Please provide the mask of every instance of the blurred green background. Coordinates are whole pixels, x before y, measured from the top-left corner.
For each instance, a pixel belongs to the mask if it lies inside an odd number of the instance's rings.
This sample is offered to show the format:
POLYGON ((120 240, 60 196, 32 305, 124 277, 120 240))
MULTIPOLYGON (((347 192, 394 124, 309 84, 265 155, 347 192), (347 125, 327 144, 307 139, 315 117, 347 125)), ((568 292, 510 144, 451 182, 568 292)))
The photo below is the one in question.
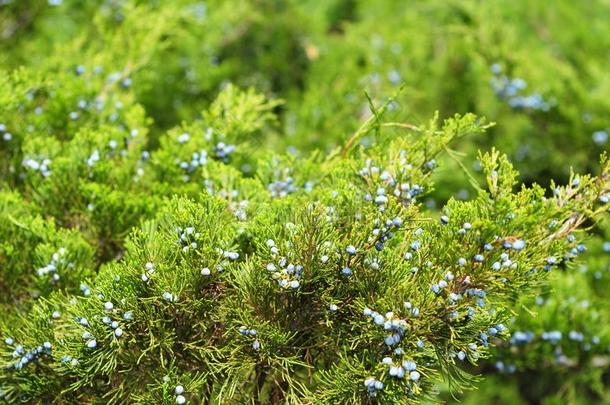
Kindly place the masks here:
MULTIPOLYGON (((147 123, 150 134, 146 148, 156 149, 164 132, 185 122, 196 120, 228 83, 251 88, 282 102, 272 107, 280 120, 250 142, 301 155, 316 148, 328 151, 344 142, 371 114, 371 105, 379 106, 389 97, 395 97, 386 116, 393 121, 416 125, 427 122, 437 110, 442 118, 471 111, 497 124, 483 136, 463 139, 454 149, 476 177, 476 151, 496 147, 509 155, 526 183, 550 184, 552 180, 567 181, 571 169, 594 172, 599 154, 608 149, 610 125, 610 1, 446 0, 409 1, 387 0, 264 0, 156 1, 0 0, 0 83, 24 65, 23 77, 41 76, 41 87, 62 95, 50 107, 54 114, 40 137, 54 137, 60 142, 73 138, 79 129, 69 118, 85 93, 89 98, 105 96, 107 84, 118 82, 125 92, 114 101, 125 107, 124 122, 147 123), (74 80, 79 75, 90 78, 85 84, 74 80)), ((458 398, 468 404, 567 403, 610 403, 608 349, 610 330, 609 292, 610 227, 601 223, 584 262, 552 277, 552 283, 535 302, 522 302, 510 330, 542 336, 546 332, 561 331, 560 343, 538 338, 500 347, 480 371, 484 378, 479 390, 458 398), (599 341, 592 347, 582 342, 599 341)), ((436 190, 428 204, 433 209, 452 196, 467 198, 470 192, 467 177, 454 160, 445 157, 436 178, 436 190)), ((36 110, 15 121, 19 105, 8 103, 9 88, 1 98, 0 122, 23 131, 36 120, 36 110)), ((0 170, 11 185, 21 181, 10 176, 9 161, 13 154, 7 141, 0 143, 0 170)), ((366 145, 375 142, 373 134, 361 140, 366 145)))

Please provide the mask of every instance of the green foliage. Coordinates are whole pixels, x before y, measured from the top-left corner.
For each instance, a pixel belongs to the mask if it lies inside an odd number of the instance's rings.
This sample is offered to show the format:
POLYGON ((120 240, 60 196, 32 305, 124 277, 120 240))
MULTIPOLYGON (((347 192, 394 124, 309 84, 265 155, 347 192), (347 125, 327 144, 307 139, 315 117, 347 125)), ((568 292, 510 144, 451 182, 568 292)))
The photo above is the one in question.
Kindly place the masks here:
MULTIPOLYGON (((610 248, 599 236, 589 243, 586 261, 566 271, 552 273, 548 283, 536 297, 521 297, 519 314, 511 321, 512 339, 502 343, 494 351, 494 355, 483 368, 490 377, 485 383, 487 390, 497 390, 499 384, 505 385, 507 380, 519 388, 517 400, 506 397, 496 399, 501 403, 527 402, 537 398, 543 398, 545 403, 574 403, 607 402, 609 394, 607 388, 609 348, 608 314, 606 306, 608 295, 605 286, 608 281, 608 252, 610 248), (496 378, 490 367, 495 367, 496 378)), ((480 395, 474 395, 473 401, 481 400, 480 395)))
POLYGON ((0 266, 3 270, 0 282, 1 299, 0 303, 6 312, 12 306, 28 309, 32 298, 49 295, 52 290, 59 289, 75 293, 78 289, 80 281, 93 275, 92 269, 93 249, 78 232, 62 228, 57 228, 51 220, 46 220, 41 216, 38 208, 28 204, 15 193, 1 192, 0 197, 0 241, 0 266))
MULTIPOLYGON (((171 386, 181 384, 190 400, 222 402, 246 400, 304 402, 416 401, 432 394, 435 381, 443 375, 459 388, 468 385, 468 377, 453 357, 463 351, 474 365, 489 353, 481 332, 507 321, 518 295, 528 294, 539 283, 568 247, 565 236, 607 207, 598 205, 598 197, 607 192, 607 164, 599 178, 581 177, 578 185, 557 188, 551 198, 539 186, 513 191, 517 174, 506 158, 494 151, 480 157, 490 187, 471 202, 449 201, 441 224, 416 203, 431 188, 435 159, 453 141, 469 133, 485 131, 486 126, 472 114, 414 129, 384 127, 381 121, 356 133, 355 137, 377 129, 381 141, 371 148, 350 148, 351 138, 341 152, 298 160, 280 156, 260 157, 258 175, 250 179, 230 165, 230 159, 197 161, 196 172, 185 174, 177 157, 216 147, 199 125, 171 132, 150 157, 151 180, 143 176, 142 185, 161 185, 164 194, 183 193, 185 185, 206 185, 202 194, 159 202, 163 209, 129 236, 120 260, 102 266, 93 284, 83 287, 84 296, 70 298, 56 293, 20 319, 21 328, 6 333, 27 350, 41 345, 41 334, 30 332, 44 324, 46 342, 53 348, 29 364, 7 353, 3 383, 6 399, 37 400, 72 397, 91 402, 102 395, 112 401, 171 402, 171 386), (528 242, 494 271, 491 263, 502 259, 502 244, 510 238, 528 242), (383 389, 370 391, 363 382, 373 378, 384 383, 383 389), (244 212, 236 212, 233 198, 249 197, 244 212), (389 374, 388 367, 412 373, 401 379, 389 374), (290 171, 289 178, 273 178, 279 167, 290 171)), ((117 187, 122 169, 135 172, 142 167, 117 161, 112 149, 102 149, 101 165, 94 164, 89 176, 78 176, 84 187, 117 187)), ((41 196, 57 178, 71 175, 58 169, 28 185, 41 196)), ((131 213, 130 205, 112 205, 125 191, 111 189, 103 198, 109 212, 131 213)), ((234 137, 247 139, 261 125, 243 120, 234 137)), ((87 171, 79 147, 57 150, 87 171)), ((64 211, 102 213, 66 198, 64 211)), ((236 110, 265 104, 240 95, 232 103, 240 103, 236 110)), ((220 119, 228 128, 232 120, 221 117, 206 121, 215 127, 220 119)), ((82 222, 83 232, 97 229, 95 224, 82 222)), ((106 241, 99 238, 97 248, 103 251, 106 241)), ((125 223, 105 217, 115 226, 125 223)), ((193 195, 196 188, 188 187, 185 193, 193 195)), ((78 136, 67 143, 78 145, 78 136)))
POLYGON ((28 3, 0 0, 0 334, 0 399, 12 403, 184 403, 418 403, 458 396, 472 402, 546 401, 550 403, 607 402, 608 361, 607 224, 610 166, 603 152, 608 141, 607 4, 597 0, 584 5, 562 0, 551 6, 523 1, 417 1, 404 8, 386 0, 228 1, 39 1, 28 3), (487 376, 477 394, 459 394, 487 376))

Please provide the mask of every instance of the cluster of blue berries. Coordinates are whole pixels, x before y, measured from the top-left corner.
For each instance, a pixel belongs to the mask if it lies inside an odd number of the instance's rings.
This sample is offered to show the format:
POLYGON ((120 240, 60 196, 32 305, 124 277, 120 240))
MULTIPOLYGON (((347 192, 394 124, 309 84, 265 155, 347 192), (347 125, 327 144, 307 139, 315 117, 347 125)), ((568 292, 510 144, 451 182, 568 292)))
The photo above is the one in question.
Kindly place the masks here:
POLYGON ((405 182, 396 185, 393 194, 401 199, 402 203, 405 205, 416 202, 416 197, 423 193, 424 191, 423 187, 417 184, 412 184, 405 182))
POLYGON ((495 337, 496 336, 500 333, 507 331, 507 329, 505 325, 501 323, 500 323, 488 328, 486 332, 480 332, 479 334, 479 338, 481 342, 484 347, 488 347, 489 343, 488 339, 491 337, 495 337))
MULTIPOLYGON (((530 343, 536 338, 536 334, 531 331, 516 331, 511 338, 510 343, 514 345, 522 345, 530 343)), ((550 331, 543 331, 540 335, 541 340, 555 344, 559 343, 563 337, 563 333, 558 330, 552 330, 550 331)), ((581 332, 572 329, 568 334, 568 339, 577 342, 585 342, 585 335, 581 332)), ((590 343, 594 345, 600 342, 599 336, 591 336, 590 343)), ((590 349, 590 345, 589 347, 585 347, 585 349, 590 349)))
POLYGON ((492 269, 496 271, 498 271, 502 269, 503 268, 510 268, 515 269, 518 265, 518 263, 512 260, 511 259, 509 254, 505 252, 504 252, 500 255, 500 259, 499 261, 495 261, 492 265, 492 269))
MULTIPOLYGON (((178 143, 183 144, 189 141, 190 139, 190 134, 188 133, 181 133, 176 139, 178 143)), ((207 156, 207 151, 206 154, 207 156)))
MULTIPOLYGON (((89 349, 93 349, 97 347, 97 340, 89 331, 85 331, 82 335, 82 339, 84 340, 86 345, 89 349)), ((76 317, 76 322, 82 326, 86 328, 86 327, 90 327, 90 324, 87 318, 81 317, 76 317)))
POLYGON ((183 394, 184 394, 184 387, 181 385, 177 385, 174 390, 176 404, 181 405, 186 403, 186 399, 183 394))
POLYGON ((365 379, 364 384, 368 391, 369 396, 373 397, 376 396, 377 392, 383 390, 384 386, 383 382, 372 377, 368 377, 370 378, 365 379))
POLYGON ((414 306, 411 302, 406 301, 402 304, 409 315, 416 318, 419 317, 420 313, 420 311, 418 307, 414 306))
POLYGON ((484 308, 485 308, 486 304, 485 303, 486 292, 484 290, 477 288, 467 288, 464 293, 466 296, 475 297, 476 299, 476 303, 479 307, 484 308))
MULTIPOLYGON (((467 347, 463 349, 456 352, 454 351, 450 351, 449 356, 453 359, 457 358, 459 361, 463 361, 467 359, 467 358, 473 362, 475 362, 481 357, 481 353, 477 344, 477 343, 472 342, 467 344, 467 347)), ((503 328, 502 323, 493 327, 488 328, 487 332, 479 332, 479 340, 483 347, 489 347, 489 337, 497 335, 500 331, 499 328, 503 328)))
POLYGON ((513 241, 506 239, 502 242, 503 249, 512 249, 517 251, 521 251, 522 250, 526 247, 526 243, 525 241, 521 239, 517 239, 513 241))
POLYGON ((230 144, 226 144, 223 142, 218 142, 213 148, 214 157, 219 160, 220 160, 224 163, 228 163, 230 159, 230 155, 235 151, 237 145, 230 144))
POLYGON ((359 170, 359 175, 366 178, 369 178, 379 183, 374 196, 370 194, 365 194, 365 200, 374 202, 382 213, 384 211, 389 200, 389 196, 399 198, 403 205, 407 205, 416 201, 416 197, 423 193, 424 189, 420 185, 407 182, 398 182, 397 176, 403 177, 412 169, 412 165, 407 162, 405 150, 401 150, 399 165, 397 171, 398 175, 394 175, 389 171, 373 165, 371 160, 367 159, 364 167, 359 170))
POLYGON ((545 100, 539 93, 534 93, 527 95, 523 95, 522 91, 527 87, 527 83, 522 78, 516 78, 512 79, 502 74, 502 67, 498 64, 494 64, 491 69, 495 76, 491 80, 491 85, 494 91, 499 98, 505 99, 512 108, 521 109, 529 109, 534 110, 549 111, 552 106, 550 102, 545 100))
MULTIPOLYGON (((137 162, 138 166, 136 170, 136 175, 134 176, 134 180, 138 181, 138 178, 142 177, 144 173, 144 168, 145 164, 149 161, 150 157, 150 152, 147 150, 143 150, 140 157, 137 162)), ((137 136, 139 132, 136 128, 131 131, 132 136, 137 136)))
POLYGON ((192 250, 197 249, 198 245, 198 241, 202 235, 196 231, 194 227, 187 227, 183 228, 181 227, 177 227, 176 230, 179 236, 178 244, 181 246, 183 252, 187 252, 192 249, 192 250))
POLYGON ((78 365, 79 362, 77 358, 73 358, 73 357, 68 355, 64 355, 60 360, 60 362, 65 364, 69 364, 74 367, 78 365))
POLYGON ((39 277, 44 277, 50 275, 53 282, 59 281, 60 277, 59 270, 68 270, 74 268, 74 263, 67 261, 66 256, 66 250, 62 247, 56 252, 52 256, 51 261, 47 265, 37 269, 36 272, 39 277))
MULTIPOLYGON (((92 168, 96 163, 100 161, 101 156, 100 152, 97 147, 85 161, 88 167, 92 168)), ((108 144, 110 149, 109 156, 113 156, 118 146, 118 142, 112 138, 108 144)), ((128 152, 127 149, 123 149, 119 152, 121 156, 126 156, 128 152)))
POLYGON ((24 159, 22 163, 25 168, 32 171, 40 173, 43 177, 49 177, 51 174, 51 168, 50 170, 51 160, 43 157, 37 158, 29 157, 24 159))
MULTIPOLYGON (((345 277, 351 277, 353 273, 352 269, 349 266, 349 262, 350 262, 349 258, 348 258, 344 267, 342 267, 341 271, 341 275, 345 277)), ((348 245, 345 250, 349 257, 350 256, 354 256, 357 254, 358 250, 355 246, 351 245, 348 245)), ((324 256, 322 257, 326 257, 328 256, 324 256)))
MULTIPOLYGON (((512 335, 510 341, 511 346, 523 346, 528 344, 532 344, 537 341, 550 343, 554 348, 553 352, 555 357, 556 364, 560 366, 574 366, 575 361, 566 356, 563 351, 562 346, 566 344, 564 333, 559 330, 551 330, 542 332, 538 335, 532 331, 515 331, 512 335), (563 341, 565 341, 562 345, 559 344, 563 341)), ((590 339, 586 339, 585 334, 576 330, 570 330, 567 336, 568 340, 578 343, 584 351, 590 351, 594 345, 600 345, 600 337, 593 335, 590 339)), ((499 360, 496 364, 496 368, 501 372, 506 372, 510 373, 515 372, 517 368, 514 364, 507 364, 499 360)))
POLYGON ((448 283, 452 281, 453 281, 454 277, 453 273, 451 271, 447 271, 443 279, 442 279, 436 283, 432 284, 431 289, 435 294, 439 294, 442 290, 448 287, 448 283))
POLYGON ((154 273, 155 271, 154 264, 151 262, 147 262, 145 265, 145 270, 142 274, 141 277, 142 281, 147 282, 148 282, 154 273))
POLYGON ((412 360, 405 360, 396 364, 391 357, 383 357, 382 363, 388 366, 389 370, 388 374, 392 377, 400 379, 406 378, 412 381, 418 381, 422 375, 416 370, 417 364, 412 360))
POLYGON ((12 134, 9 132, 8 132, 5 124, 0 124, 0 134, 2 135, 2 139, 7 142, 11 140, 12 140, 12 134))
POLYGON ((224 258, 228 260, 234 261, 239 259, 239 254, 238 252, 226 250, 218 249, 218 252, 221 253, 224 258))
MULTIPOLYGON (((104 304, 104 309, 107 314, 102 317, 101 320, 102 324, 109 326, 112 331, 111 339, 119 338, 123 336, 124 332, 118 320, 112 320, 111 316, 119 314, 111 301, 106 301, 104 304)), ((81 336, 87 348, 92 349, 96 349, 98 342, 97 338, 88 330, 86 329, 81 336)), ((84 328, 88 328, 92 327, 88 319, 84 317, 76 317, 76 322, 84 328)), ((128 311, 122 314, 122 320, 127 321, 133 320, 133 311, 128 311)), ((75 364, 74 359, 67 357, 63 359, 65 363, 70 362, 74 365, 75 364)), ((98 294, 98 298, 103 298, 102 294, 98 294)))
POLYGON ((51 343, 47 341, 40 345, 30 350, 26 351, 23 346, 19 344, 15 345, 14 339, 10 337, 5 339, 5 343, 9 346, 14 346, 14 350, 12 354, 12 358, 15 359, 15 363, 11 364, 9 367, 17 370, 21 369, 29 363, 34 363, 38 361, 39 356, 44 355, 51 356, 52 351, 52 347, 51 343))
MULTIPOLYGON (((535 337, 534 333, 530 331, 516 331, 511 335, 510 343, 517 346, 526 344, 531 342, 535 337)), ((545 337, 548 338, 544 340, 554 339, 556 338, 561 340, 561 332, 552 331, 550 334, 546 333, 545 337)))
POLYGON ((402 219, 399 217, 394 217, 396 218, 384 220, 379 218, 375 219, 373 228, 371 236, 369 236, 368 241, 370 243, 374 243, 375 248, 377 251, 381 251, 385 248, 385 243, 394 236, 395 231, 402 227, 403 223, 402 219))
MULTIPOLYGON (((132 84, 132 80, 129 76, 123 78, 124 74, 120 72, 113 72, 108 75, 106 79, 107 84, 108 83, 119 83, 121 87, 125 88, 129 88, 132 84)), ((96 70, 98 71, 95 73, 101 73, 101 68, 96 70)))
MULTIPOLYGON (((302 265, 298 264, 289 263, 285 256, 281 256, 276 263, 271 262, 267 264, 266 269, 272 274, 272 278, 277 281, 280 288, 285 289, 298 289, 300 286, 300 280, 302 279, 303 267, 302 265)), ((271 238, 265 243, 270 250, 272 257, 278 257, 278 249, 275 243, 271 238)))
POLYGON ((240 334, 244 336, 250 336, 254 338, 254 340, 251 346, 255 350, 259 350, 261 346, 260 342, 259 340, 255 338, 257 334, 257 330, 252 328, 249 328, 243 325, 238 328, 240 334))
POLYGON ((190 161, 184 161, 178 160, 177 163, 180 168, 185 172, 183 179, 187 183, 190 179, 190 175, 194 172, 200 167, 207 165, 208 159, 208 155, 206 150, 200 150, 202 151, 192 153, 190 161))
MULTIPOLYGON (((569 250, 567 258, 578 256, 580 254, 585 253, 587 249, 585 245, 581 243, 577 243, 576 246, 571 247, 569 250)), ((574 235, 570 233, 567 237, 568 242, 572 243, 576 243, 576 239, 574 235)))
POLYGON ((513 363, 507 363, 503 361, 500 360, 495 363, 495 368, 501 373, 514 374, 517 370, 517 366, 513 363))
MULTIPOLYGON (((397 356, 403 356, 404 352, 400 347, 396 347, 403 339, 407 329, 407 321, 398 317, 392 312, 385 313, 385 316, 368 308, 364 308, 363 314, 368 317, 377 325, 382 327, 388 334, 384 340, 389 349, 393 349, 393 354, 397 356)), ((416 370, 417 366, 413 360, 407 359, 396 362, 390 357, 386 355, 381 362, 389 367, 388 373, 390 377, 394 377, 399 379, 406 378, 414 382, 420 380, 420 373, 416 370)), ((409 310, 411 316, 419 316, 419 310, 410 303, 405 301, 405 309, 409 310)), ((418 347, 423 347, 423 342, 418 342, 418 347)))
MULTIPOLYGON (((458 230, 458 234, 460 235, 464 235, 469 232, 472 228, 472 226, 469 222, 465 222, 461 225, 463 226, 458 230)), ((441 219, 442 223, 445 224, 448 220, 447 216, 442 216, 441 219)))
POLYGON ((91 295, 91 290, 89 286, 84 283, 81 283, 80 285, 80 289, 84 296, 86 296, 86 297, 91 295))
MULTIPOLYGON (((217 249, 217 251, 221 257, 220 263, 216 266, 216 270, 220 273, 224 271, 225 266, 231 261, 236 261, 239 257, 239 253, 231 251, 225 251, 221 249, 217 249)), ((200 274, 203 276, 211 276, 211 270, 208 266, 201 269, 200 274)))
POLYGON ((92 153, 85 161, 85 162, 89 168, 93 167, 100 159, 100 154, 99 149, 96 148, 92 153))
POLYGON ((550 256, 545 259, 546 265, 545 263, 544 269, 545 271, 549 271, 551 270, 553 266, 557 265, 559 262, 559 260, 554 256, 550 256))
POLYGON ((328 241, 324 241, 320 247, 319 252, 321 254, 319 258, 320 263, 324 264, 328 263, 331 258, 331 255, 340 258, 341 256, 337 251, 335 246, 332 242, 328 241))
POLYGON ((294 178, 290 175, 291 171, 289 168, 286 168, 282 170, 279 169, 274 172, 274 176, 275 180, 268 184, 267 188, 270 193, 271 197, 275 198, 279 198, 284 197, 297 191, 297 187, 295 184, 294 178))
POLYGON ((231 261, 235 261, 239 259, 239 253, 234 251, 226 251, 222 249, 218 248, 217 251, 221 259, 220 258, 220 263, 216 266, 216 270, 219 272, 223 272, 225 268, 231 261))
MULTIPOLYGON (((113 331, 113 337, 120 338, 124 333, 118 320, 114 320, 108 315, 117 314, 117 312, 112 302, 106 301, 104 304, 104 310, 109 314, 102 317, 102 323, 109 326, 113 331)), ((133 311, 128 311, 122 314, 122 320, 127 321, 133 320, 133 311)))
POLYGON ((395 317, 393 312, 386 313, 385 316, 367 307, 363 309, 363 314, 371 319, 376 325, 381 326, 390 333, 384 341, 390 347, 399 343, 406 332, 406 321, 402 319, 395 317))

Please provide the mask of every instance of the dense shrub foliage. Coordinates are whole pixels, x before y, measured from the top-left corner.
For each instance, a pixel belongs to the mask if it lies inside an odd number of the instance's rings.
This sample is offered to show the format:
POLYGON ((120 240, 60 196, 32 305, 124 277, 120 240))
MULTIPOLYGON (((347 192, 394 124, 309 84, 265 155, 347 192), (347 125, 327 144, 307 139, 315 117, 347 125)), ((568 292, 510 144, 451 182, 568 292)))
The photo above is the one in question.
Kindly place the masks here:
POLYGON ((0 397, 5 402, 220 403, 414 403, 461 398, 474 403, 534 401, 589 403, 610 400, 610 313, 608 308, 610 165, 605 152, 608 142, 608 6, 604 2, 535 4, 525 1, 463 2, 429 1, 400 6, 390 1, 91 1, 53 0, 28 3, 0 0, 0 397))

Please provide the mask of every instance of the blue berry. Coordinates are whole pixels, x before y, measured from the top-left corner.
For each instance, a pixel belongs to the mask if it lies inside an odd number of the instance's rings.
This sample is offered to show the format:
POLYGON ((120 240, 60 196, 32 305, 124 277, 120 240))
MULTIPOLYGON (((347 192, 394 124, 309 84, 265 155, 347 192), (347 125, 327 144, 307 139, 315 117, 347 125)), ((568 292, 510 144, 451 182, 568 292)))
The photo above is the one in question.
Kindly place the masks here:
POLYGON ((378 314, 374 317, 374 320, 375 324, 379 325, 383 325, 384 323, 384 319, 382 315, 378 314))
POLYGON ((606 131, 600 130, 601 131, 596 131, 592 134, 592 138, 595 143, 599 145, 605 144, 607 141, 609 137, 608 133, 606 131))
POLYGON ((517 251, 524 249, 526 245, 525 241, 518 239, 512 243, 512 248, 515 250, 519 250, 517 251))
POLYGON ((407 371, 412 371, 416 370, 417 366, 415 362, 411 360, 407 360, 403 362, 402 365, 407 371))

